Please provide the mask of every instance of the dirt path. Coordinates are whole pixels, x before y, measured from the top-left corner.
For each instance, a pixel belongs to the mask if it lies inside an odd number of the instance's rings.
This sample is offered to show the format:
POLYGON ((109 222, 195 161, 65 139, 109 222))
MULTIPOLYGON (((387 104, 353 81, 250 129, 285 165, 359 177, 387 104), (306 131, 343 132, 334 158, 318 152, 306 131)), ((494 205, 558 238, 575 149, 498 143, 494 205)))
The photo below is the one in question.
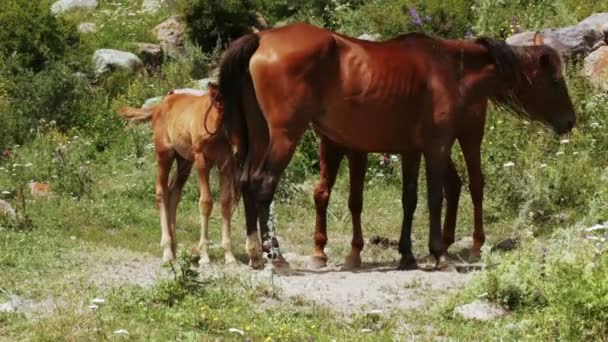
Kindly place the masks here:
MULTIPOLYGON (((284 255, 293 267, 290 271, 277 273, 268 264, 264 271, 253 271, 244 265, 227 266, 216 262, 201 270, 204 278, 210 279, 226 275, 237 276, 254 286, 261 284, 272 285, 281 299, 300 298, 314 302, 320 305, 327 305, 336 311, 348 314, 356 312, 375 310, 390 311, 395 309, 410 310, 419 308, 429 301, 440 300, 452 291, 464 287, 472 277, 470 273, 427 271, 396 271, 396 265, 391 264, 375 265, 365 265, 362 269, 355 271, 340 271, 338 265, 332 265, 320 271, 311 271, 302 266, 307 257, 291 253, 284 255)), ((102 252, 96 252, 90 257, 97 262, 89 281, 102 288, 126 285, 152 286, 158 279, 169 276, 168 269, 162 268, 160 259, 153 256, 117 249, 109 249, 102 252)))

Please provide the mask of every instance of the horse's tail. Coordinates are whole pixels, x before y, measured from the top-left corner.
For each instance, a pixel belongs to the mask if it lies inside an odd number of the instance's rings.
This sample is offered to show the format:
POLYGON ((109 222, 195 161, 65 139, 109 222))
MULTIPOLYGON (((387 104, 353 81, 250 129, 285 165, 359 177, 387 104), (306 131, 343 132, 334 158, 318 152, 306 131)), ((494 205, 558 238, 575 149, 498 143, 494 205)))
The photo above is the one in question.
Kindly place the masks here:
POLYGON ((154 112, 157 106, 151 106, 153 107, 143 108, 139 109, 131 107, 122 107, 117 110, 117 115, 121 116, 126 120, 131 122, 142 123, 146 122, 151 121, 154 112))
POLYGON ((251 78, 249 74, 249 61, 258 48, 260 41, 260 37, 254 33, 242 37, 232 43, 224 54, 220 65, 219 84, 219 89, 223 110, 221 128, 225 133, 231 143, 236 149, 236 162, 233 186, 235 205, 238 205, 241 183, 247 180, 246 161, 249 157, 248 135, 245 106, 244 101, 246 85, 253 91, 253 86, 251 78))

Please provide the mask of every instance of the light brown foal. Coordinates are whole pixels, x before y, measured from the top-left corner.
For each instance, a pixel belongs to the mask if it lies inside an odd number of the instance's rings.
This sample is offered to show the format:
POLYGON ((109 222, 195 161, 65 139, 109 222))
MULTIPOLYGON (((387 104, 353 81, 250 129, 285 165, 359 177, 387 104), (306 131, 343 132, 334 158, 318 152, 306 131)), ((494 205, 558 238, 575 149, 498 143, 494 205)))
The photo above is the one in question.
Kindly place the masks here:
POLYGON ((208 225, 213 203, 209 183, 210 170, 216 164, 219 170, 222 213, 222 243, 225 253, 225 263, 236 263, 231 246, 231 220, 233 197, 232 187, 233 165, 231 148, 223 134, 214 134, 221 120, 220 112, 217 107, 215 87, 211 86, 208 93, 188 90, 177 90, 169 95, 160 103, 150 108, 139 109, 124 107, 118 110, 118 114, 129 121, 136 122, 152 121, 157 164, 156 203, 159 209, 162 235, 160 244, 163 251, 163 261, 172 261, 176 256, 176 212, 181 193, 194 163, 199 175, 200 195, 201 234, 198 248, 200 255, 200 265, 209 263, 208 249, 209 243, 208 225), (169 182, 169 175, 174 161, 177 161, 177 171, 169 182))

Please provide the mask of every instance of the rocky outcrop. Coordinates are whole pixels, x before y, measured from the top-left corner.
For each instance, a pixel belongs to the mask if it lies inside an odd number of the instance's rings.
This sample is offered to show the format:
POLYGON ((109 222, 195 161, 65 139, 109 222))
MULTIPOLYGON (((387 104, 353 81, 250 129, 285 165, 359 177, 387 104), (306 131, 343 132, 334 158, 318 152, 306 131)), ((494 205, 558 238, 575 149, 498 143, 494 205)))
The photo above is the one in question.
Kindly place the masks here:
POLYGON ((161 46, 164 53, 172 57, 180 56, 185 50, 185 25, 179 16, 173 16, 155 27, 153 31, 161 46))
POLYGON ((584 61, 584 73, 587 78, 594 84, 600 87, 606 91, 608 91, 608 46, 602 46, 587 56, 584 61))
POLYGON ((101 49, 94 52, 93 61, 95 68, 95 73, 99 75, 118 69, 126 70, 130 73, 134 73, 143 67, 142 61, 133 53, 110 49, 101 49))
MULTIPOLYGON (((598 13, 592 15, 579 23, 571 26, 560 28, 548 28, 540 30, 543 35, 545 44, 551 46, 560 52, 565 58, 583 58, 596 49, 606 43, 608 28, 608 13, 598 13)), ((535 32, 527 31, 512 36, 507 39, 507 43, 514 45, 533 45, 533 41, 535 32)))
POLYGON ((52 14, 59 14, 67 12, 73 10, 82 9, 86 10, 95 9, 99 6, 98 0, 59 0, 52 4, 51 9, 52 14))

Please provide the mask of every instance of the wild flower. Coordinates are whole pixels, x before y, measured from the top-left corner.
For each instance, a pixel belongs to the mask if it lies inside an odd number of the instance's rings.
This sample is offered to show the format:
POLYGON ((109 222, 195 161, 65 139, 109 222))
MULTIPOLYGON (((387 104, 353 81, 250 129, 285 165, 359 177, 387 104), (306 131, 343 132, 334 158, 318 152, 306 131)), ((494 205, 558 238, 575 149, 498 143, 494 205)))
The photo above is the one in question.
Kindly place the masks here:
POLYGON ((511 34, 516 34, 521 32, 521 28, 518 22, 518 18, 516 16, 512 16, 510 23, 510 28, 511 34))
POLYGON ((510 161, 508 162, 504 164, 503 163, 503 167, 508 168, 512 167, 516 164, 515 163, 510 161))
POLYGON ((467 40, 472 40, 474 38, 473 31, 472 33, 471 29, 467 29, 466 34, 465 32, 465 37, 463 37, 467 40))
POLYGON ((423 24, 423 22, 417 10, 413 7, 411 7, 409 11, 410 17, 410 24, 417 26, 422 26, 423 24))

